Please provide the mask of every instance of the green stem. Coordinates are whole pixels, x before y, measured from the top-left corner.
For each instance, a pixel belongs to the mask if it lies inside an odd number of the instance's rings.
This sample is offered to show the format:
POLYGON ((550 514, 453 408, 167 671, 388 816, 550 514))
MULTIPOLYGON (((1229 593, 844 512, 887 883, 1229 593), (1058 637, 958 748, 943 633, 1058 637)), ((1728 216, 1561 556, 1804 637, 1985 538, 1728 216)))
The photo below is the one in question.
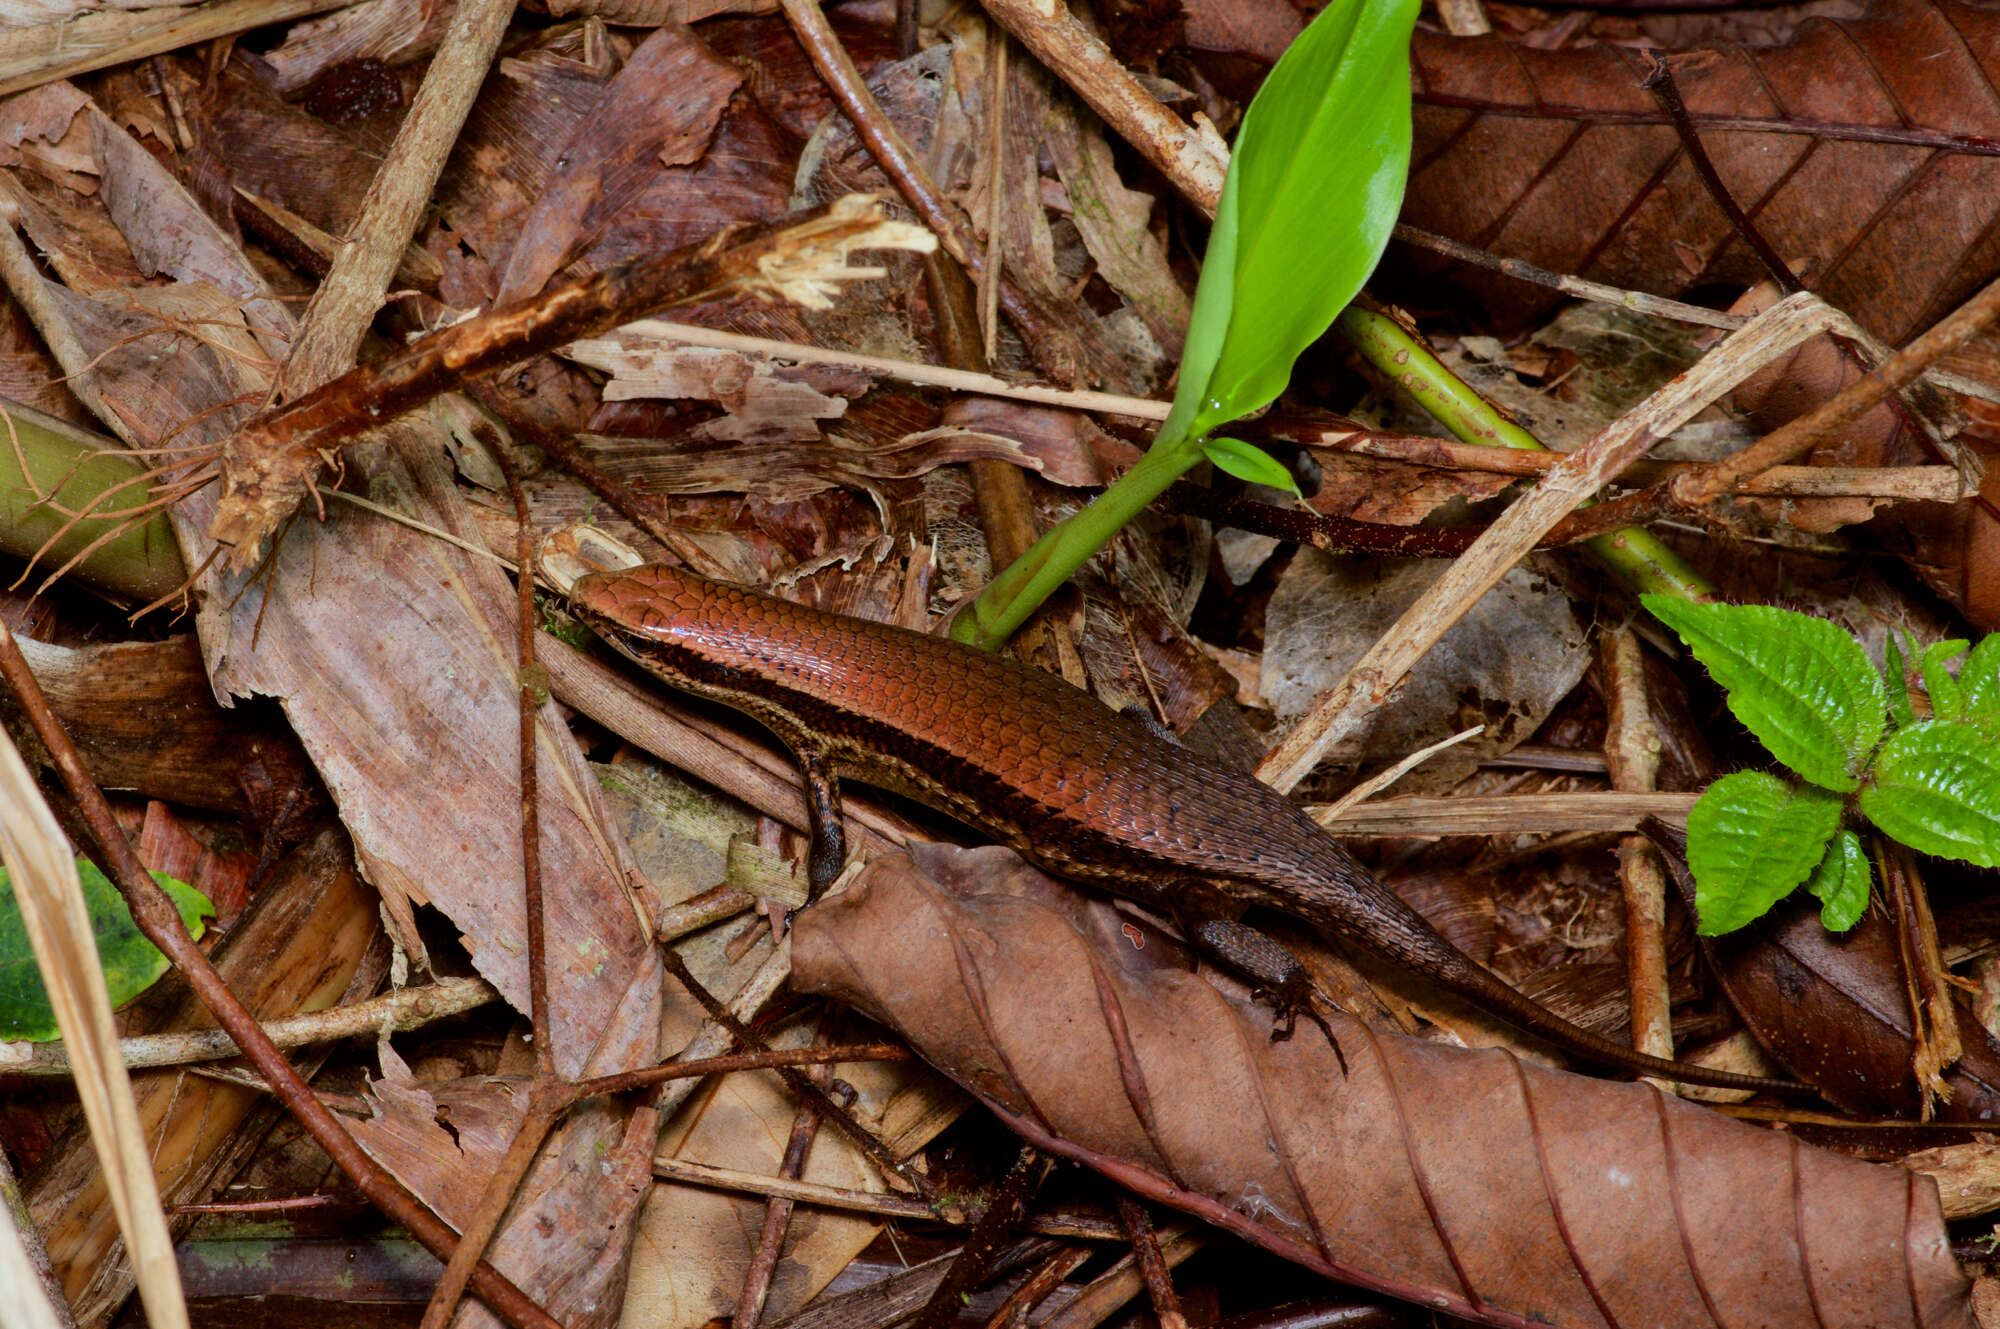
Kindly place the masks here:
MULTIPOLYGON (((1437 359, 1427 346, 1390 317, 1351 305, 1334 325, 1374 367, 1390 377, 1459 439, 1469 443, 1529 450, 1547 450, 1530 433, 1502 415, 1437 359)), ((1593 538, 1587 546, 1636 592, 1666 594, 1695 603, 1713 599, 1716 588, 1650 532, 1640 528, 1626 528, 1593 538)))
POLYGON ((1034 546, 996 577, 954 621, 950 633, 956 639, 989 651, 999 649, 1029 616, 1148 504, 1202 459, 1201 447, 1184 435, 1170 439, 1163 429, 1141 460, 1085 507, 1046 532, 1034 546))

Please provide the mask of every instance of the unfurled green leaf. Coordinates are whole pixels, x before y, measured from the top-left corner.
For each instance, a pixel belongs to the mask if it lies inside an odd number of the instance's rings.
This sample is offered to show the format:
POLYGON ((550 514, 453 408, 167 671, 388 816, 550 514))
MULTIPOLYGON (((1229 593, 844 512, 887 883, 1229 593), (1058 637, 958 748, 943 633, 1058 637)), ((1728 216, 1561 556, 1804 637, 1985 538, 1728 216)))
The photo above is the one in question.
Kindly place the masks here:
POLYGON ((1888 835, 1921 852, 1959 859, 1984 867, 2000 867, 2000 745, 1974 725, 1932 719, 1897 731, 1881 748, 1858 801, 1862 812, 1888 835))
POLYGON ((1643 604, 1677 633, 1725 690, 1731 712, 1781 761, 1810 782, 1844 793, 1859 788, 1858 772, 1883 734, 1886 699, 1883 681, 1857 640, 1828 621, 1768 606, 1696 604, 1661 595, 1645 595, 1643 604))
POLYGON ((1859 921, 1868 904, 1872 873, 1858 835, 1844 828, 1837 834, 1807 882, 1808 890, 1822 902, 1822 923, 1829 931, 1842 932, 1849 930, 1859 921))
POLYGON ((1745 771, 1726 776, 1712 784, 1691 809, 1688 824, 1688 861, 1696 881, 1697 930, 1704 935, 1719 935, 1736 930, 1759 917, 1809 878, 1838 828, 1842 805, 1840 798, 1811 786, 1793 785, 1764 772, 1745 771))
POLYGON ((1947 668, 1948 662, 1969 649, 1970 643, 1962 639, 1950 639, 1934 643, 1923 651, 1920 660, 1920 670, 1936 719, 1959 720, 1965 712, 1965 697, 1963 687, 1947 668))
POLYGON ((1203 454, 1221 470, 1243 481, 1284 490, 1296 495, 1300 492, 1290 471, 1267 453, 1249 443, 1234 438, 1212 437, 1202 443, 1203 454))
POLYGON ((1411 104, 1408 46, 1419 0, 1333 0, 1292 44, 1264 82, 1245 114, 1215 219, 1193 308, 1173 411, 1161 432, 1162 439, 1197 438, 1276 399, 1300 353, 1323 333, 1360 288, 1386 246, 1401 203, 1410 154, 1411 104))
MULTIPOLYGON (((77 867, 111 1001, 115 1008, 139 996, 165 973, 169 962, 136 928, 118 891, 89 860, 78 859, 77 867)), ((0 867, 0 1040, 44 1042, 60 1036, 6 869, 0 867)), ((205 895, 175 878, 158 872, 151 874, 173 900, 188 928, 198 940, 204 930, 204 920, 215 912, 205 895)))
POLYGON ((1893 629, 1884 635, 1884 671, 1889 718, 1892 725, 1899 728, 1913 722, 1915 717, 1909 694, 1909 685, 1904 656, 1895 639, 1895 634, 1893 629))

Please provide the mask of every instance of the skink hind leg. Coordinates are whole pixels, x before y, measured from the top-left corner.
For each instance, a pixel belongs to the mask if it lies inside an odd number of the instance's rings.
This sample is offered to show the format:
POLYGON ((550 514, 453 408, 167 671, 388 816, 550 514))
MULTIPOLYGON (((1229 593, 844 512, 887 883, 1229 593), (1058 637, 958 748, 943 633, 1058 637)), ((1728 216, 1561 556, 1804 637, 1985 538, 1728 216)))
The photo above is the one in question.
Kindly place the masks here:
POLYGON ((1301 962, 1289 950, 1258 929, 1226 917, 1208 914, 1182 920, 1191 942, 1252 982, 1259 1000, 1269 1001, 1277 1016, 1271 1035, 1273 1043, 1292 1037, 1301 1013, 1318 1025, 1335 1054, 1344 1075, 1347 1070, 1344 1053, 1319 1005, 1324 999, 1301 962))

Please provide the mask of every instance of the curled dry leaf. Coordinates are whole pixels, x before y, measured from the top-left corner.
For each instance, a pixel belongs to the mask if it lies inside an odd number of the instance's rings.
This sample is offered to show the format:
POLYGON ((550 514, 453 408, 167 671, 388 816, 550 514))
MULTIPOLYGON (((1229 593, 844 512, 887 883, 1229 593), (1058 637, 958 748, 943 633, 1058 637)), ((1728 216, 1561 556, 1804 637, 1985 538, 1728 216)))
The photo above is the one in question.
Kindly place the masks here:
POLYGON ((795 928, 794 982, 849 1002, 899 1029, 926 1059, 974 1091, 1023 1136, 1320 1272, 1455 1315, 1503 1325, 1969 1325, 1968 1284, 1950 1255, 1933 1182, 1899 1169, 1857 1163, 1663 1096, 1648 1085, 1604 1082, 1528 1066, 1499 1051, 1471 1052, 1381 1033, 1341 1016, 1331 1025, 1347 1063, 1311 1028, 1273 1044, 1270 1014, 1206 984, 1165 941, 1106 904, 1086 900, 1000 850, 956 851, 934 846, 874 861, 849 890, 800 915, 795 928))
MULTIPOLYGON (((1921 1106, 1912 1068, 1917 1049, 1901 951, 1893 922, 1878 908, 1869 908, 1850 932, 1831 934, 1821 922, 1818 902, 1801 898, 1783 903, 1757 926, 1723 937, 1702 939, 1703 948, 1730 1003, 1756 1038, 1778 1061, 1815 1085, 1830 1102, 1862 1116, 1916 1118, 1921 1106)), ((1942 1073, 1949 1095, 1938 1102, 1935 1115, 1944 1120, 1985 1121, 2000 1118, 2000 1043, 1974 1018, 1965 996, 1957 994, 1963 1054, 1942 1073)), ((1685 900, 1692 902, 1693 880, 1686 867, 1684 835, 1650 819, 1643 827, 1658 846, 1685 900)))

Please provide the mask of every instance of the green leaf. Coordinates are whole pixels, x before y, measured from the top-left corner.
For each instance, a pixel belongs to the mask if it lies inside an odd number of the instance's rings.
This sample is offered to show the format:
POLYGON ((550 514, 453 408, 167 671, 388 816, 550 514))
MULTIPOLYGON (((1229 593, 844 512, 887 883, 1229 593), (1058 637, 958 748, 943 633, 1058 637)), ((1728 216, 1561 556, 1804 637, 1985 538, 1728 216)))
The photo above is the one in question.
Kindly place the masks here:
POLYGON ((1409 42, 1420 0, 1333 0, 1294 42, 1270 73, 1246 112, 1219 204, 1195 298, 1174 407, 1161 438, 1199 437, 1272 401, 1285 386, 1298 355, 1323 333, 1360 288, 1383 252, 1400 209, 1412 141, 1409 42))
MULTIPOLYGON (((89 860, 78 859, 77 867, 112 1005, 117 1008, 141 994, 165 973, 169 961, 139 933, 118 891, 89 860)), ((60 1036, 6 869, 0 867, 0 1039, 45 1042, 60 1036)), ((151 874, 175 903, 185 924, 198 940, 204 930, 204 919, 214 914, 213 904, 200 892, 165 873, 151 874)))
POLYGON ((1872 876, 1870 866, 1858 836, 1853 831, 1842 829, 1835 837, 1807 883, 1809 891, 1822 902, 1821 922, 1830 931, 1843 932, 1853 928, 1867 907, 1872 876))
POLYGON ((1643 605, 1675 631, 1726 691, 1730 710, 1778 759, 1810 782, 1847 793, 1859 787, 1858 771, 1883 734, 1886 697, 1882 679, 1855 638, 1825 620, 1773 607, 1692 603, 1661 595, 1645 595, 1643 605))
POLYGON ((1842 800, 1812 786, 1793 785, 1765 772, 1745 771, 1726 776, 1712 784, 1690 811, 1688 826, 1688 860, 1695 879, 1698 932, 1717 936, 1735 930, 1760 917, 1810 876, 1839 825, 1842 800))
POLYGON ((1946 668, 1947 663, 1968 649, 1971 643, 1962 639, 1949 639, 1934 643, 1923 651, 1920 661, 1920 669, 1935 718, 1949 720, 1961 719, 1965 711, 1965 695, 1960 683, 1946 668))
POLYGON ((1202 443, 1203 454, 1221 470, 1243 481, 1281 489, 1296 495, 1300 492, 1290 471, 1264 451, 1245 441, 1223 437, 1211 437, 1202 443))
POLYGON ((1909 697, 1907 672, 1903 653, 1896 642, 1894 630, 1885 633, 1884 648, 1884 673, 1890 722, 1898 728, 1914 722, 1915 714, 1909 697))
POLYGON ((1964 690, 1967 719, 1991 731, 2000 731, 2000 632, 1984 638, 1975 646, 1959 672, 1958 679, 1964 690))
POLYGON ((1862 812, 1888 835, 1921 852, 1963 860, 1984 867, 2000 867, 2000 745, 1974 725, 1932 719, 1900 730, 1883 745, 1874 763, 1870 783, 1860 792, 1859 803, 1862 812))

